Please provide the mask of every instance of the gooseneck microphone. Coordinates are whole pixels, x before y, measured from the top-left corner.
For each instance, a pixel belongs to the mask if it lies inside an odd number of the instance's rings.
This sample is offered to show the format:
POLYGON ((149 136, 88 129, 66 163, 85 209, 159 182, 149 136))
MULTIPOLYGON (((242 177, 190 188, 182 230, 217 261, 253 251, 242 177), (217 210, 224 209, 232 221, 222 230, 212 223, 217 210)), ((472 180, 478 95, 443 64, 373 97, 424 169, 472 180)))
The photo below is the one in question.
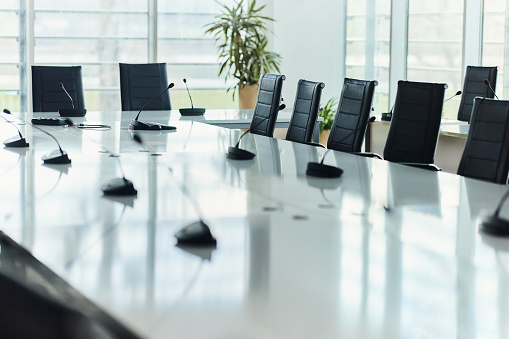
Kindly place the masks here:
POLYGON ((146 106, 147 106, 151 103, 157 98, 170 89, 174 87, 174 83, 170 83, 166 88, 141 107, 135 119, 132 119, 128 129, 137 130, 176 130, 176 127, 162 124, 159 123, 145 122, 138 121, 140 114, 146 106))
POLYGON ((490 83, 490 82, 487 78, 486 80, 485 78, 484 83, 491 91, 497 99, 498 100, 500 100, 496 94, 490 83))
POLYGON ((481 225, 481 229, 486 233, 497 236, 509 236, 509 220, 504 219, 499 216, 500 211, 503 205, 509 197, 509 189, 502 197, 493 215, 487 217, 482 221, 481 225))
POLYGON ((122 176, 121 178, 115 178, 108 181, 101 187, 103 194, 107 196, 133 196, 137 195, 137 191, 134 187, 133 183, 130 180, 126 179, 122 166, 119 155, 116 155, 109 151, 108 149, 104 148, 106 153, 108 153, 110 157, 116 158, 119 167, 121 172, 122 176))
POLYGON ((205 112, 205 108, 194 108, 192 99, 188 88, 186 79, 184 77, 183 81, 186 87, 187 92, 190 99, 191 104, 191 108, 183 108, 179 109, 179 113, 180 112, 182 116, 196 116, 203 115, 205 112))
POLYGON ((339 178, 343 174, 343 170, 337 167, 323 164, 325 157, 332 149, 328 149, 324 154, 321 161, 319 163, 315 162, 309 162, 306 171, 306 175, 311 176, 325 178, 339 178))
POLYGON ((59 83, 59 85, 71 101, 72 109, 59 109, 58 113, 59 112, 60 116, 65 117, 84 117, 86 114, 86 109, 79 109, 75 108, 74 102, 71 96, 65 88, 64 84, 63 83, 59 83))
MULTIPOLYGON (((177 232, 175 236, 177 239, 177 245, 200 246, 216 246, 217 242, 216 238, 212 234, 208 225, 204 222, 201 210, 198 203, 194 198, 187 187, 183 182, 179 182, 174 174, 173 169, 166 165, 167 168, 179 185, 182 192, 188 199, 191 203, 197 215, 199 220, 191 224, 186 226, 177 232)), ((137 134, 135 134, 131 137, 150 153, 151 151, 148 146, 144 144, 143 139, 137 134)))
MULTIPOLYGON (((234 160, 250 160, 254 158, 255 154, 249 151, 239 148, 239 145, 241 140, 245 135, 251 131, 251 128, 250 128, 242 134, 239 138, 237 143, 234 147, 230 146, 229 145, 228 151, 226 154, 227 158, 234 160)), ((286 106, 285 104, 281 104, 278 108, 278 111, 283 109, 287 107, 286 106)), ((262 123, 263 122, 265 122, 265 120, 261 120, 256 124, 252 128, 256 127, 262 123)))
POLYGON ((444 101, 444 103, 445 103, 452 99, 453 98, 462 94, 462 91, 457 91, 456 93, 444 101))
MULTIPOLYGON (((19 137, 17 136, 12 137, 5 140, 3 143, 5 147, 18 147, 16 148, 25 147, 29 147, 29 143, 26 140, 22 135, 18 127, 2 115, 0 115, 4 120, 16 128, 18 132, 19 137)), ((7 114, 11 114, 9 110, 5 109, 2 111, 7 114)))

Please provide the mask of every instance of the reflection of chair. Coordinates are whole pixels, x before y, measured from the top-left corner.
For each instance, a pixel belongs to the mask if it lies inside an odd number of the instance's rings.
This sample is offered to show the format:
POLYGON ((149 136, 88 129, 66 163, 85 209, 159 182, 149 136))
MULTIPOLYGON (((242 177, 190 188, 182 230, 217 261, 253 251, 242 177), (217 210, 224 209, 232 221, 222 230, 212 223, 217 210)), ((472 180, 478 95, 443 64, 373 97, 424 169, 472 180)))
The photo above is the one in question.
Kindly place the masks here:
POLYGON ((85 109, 83 90, 81 66, 32 66, 32 85, 33 107, 33 112, 56 112, 60 109, 72 109, 73 107, 70 99, 60 85, 61 82, 72 98, 75 109, 85 109))
POLYGON ((295 142, 307 143, 311 142, 315 125, 317 120, 320 100, 322 90, 325 86, 323 82, 315 82, 299 79, 298 86, 292 116, 287 130, 286 139, 295 142))
POLYGON ((487 67, 467 66, 461 100, 458 112, 457 119, 463 121, 470 121, 474 98, 477 96, 489 98, 493 98, 494 94, 488 86, 484 82, 487 78, 494 91, 496 87, 497 67, 487 67))
POLYGON ((475 98, 470 121, 471 124, 462 157, 457 172, 460 175, 488 181, 501 184, 506 184, 509 170, 509 101, 503 101, 480 98, 475 98))
POLYGON ((107 314, 100 309, 36 259, 26 250, 0 231, 0 336, 8 338, 130 338, 139 338, 118 321, 107 314))
MULTIPOLYGON (((120 73, 120 84, 122 111, 128 111, 139 110, 144 105, 152 99, 159 93, 168 87, 166 63, 138 64, 127 64, 119 63, 120 73)), ((147 110, 170 110, 171 108, 169 91, 166 91, 146 107, 147 110)))
POLYGON ((350 152, 360 152, 371 110, 376 81, 369 81, 345 78, 340 100, 337 111, 327 143, 327 148, 339 151, 350 152))
POLYGON ((273 135, 277 118, 281 96, 282 86, 285 75, 279 75, 263 73, 260 79, 257 100, 249 130, 252 133, 272 137, 273 135))
POLYGON ((399 81, 397 94, 390 126, 384 150, 384 159, 389 161, 403 163, 433 170, 439 170, 433 163, 439 132, 446 84, 441 84, 403 81, 399 81))

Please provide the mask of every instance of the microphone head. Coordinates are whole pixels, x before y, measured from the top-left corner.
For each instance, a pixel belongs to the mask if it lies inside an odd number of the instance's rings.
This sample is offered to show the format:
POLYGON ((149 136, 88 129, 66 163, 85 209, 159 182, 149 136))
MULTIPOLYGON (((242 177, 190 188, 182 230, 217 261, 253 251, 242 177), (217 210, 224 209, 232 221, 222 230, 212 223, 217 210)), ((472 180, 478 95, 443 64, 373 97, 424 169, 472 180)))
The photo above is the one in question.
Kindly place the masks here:
POLYGON ((490 86, 490 83, 488 79, 485 79, 484 82, 485 85, 490 86))
POLYGON ((138 134, 133 134, 132 137, 137 143, 142 144, 143 144, 143 140, 141 138, 138 134))
POLYGON ((61 88, 65 88, 64 87, 63 83, 59 83, 59 85, 61 88))
POLYGON ((458 96, 462 94, 462 91, 457 91, 456 95, 458 96))
POLYGON ((3 112, 7 114, 11 114, 11 112, 7 109, 3 109, 3 112))
POLYGON ((186 83, 186 79, 184 77, 183 82, 186 83))
POLYGON ((168 89, 170 89, 174 87, 174 83, 170 83, 168 87, 168 89))
POLYGON ((282 110, 286 108, 286 104, 282 103, 284 104, 281 104, 278 108, 278 110, 282 110))

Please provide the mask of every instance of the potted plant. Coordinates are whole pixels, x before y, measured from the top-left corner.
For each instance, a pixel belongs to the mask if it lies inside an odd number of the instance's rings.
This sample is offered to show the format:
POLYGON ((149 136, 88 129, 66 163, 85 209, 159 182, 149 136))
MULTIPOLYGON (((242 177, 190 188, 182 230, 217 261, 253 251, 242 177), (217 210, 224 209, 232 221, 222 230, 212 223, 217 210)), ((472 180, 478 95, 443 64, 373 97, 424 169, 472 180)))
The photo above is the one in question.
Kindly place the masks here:
POLYGON ((225 75, 225 79, 234 78, 238 81, 228 91, 233 90, 233 98, 238 87, 239 93, 239 108, 254 108, 258 89, 258 82, 262 73, 280 72, 281 55, 267 50, 268 39, 266 35, 268 31, 266 23, 274 19, 259 14, 265 6, 256 7, 256 0, 248 2, 246 7, 244 0, 239 0, 231 8, 221 3, 222 13, 216 16, 216 21, 209 24, 206 33, 214 35, 218 47, 220 67, 218 75, 225 75))
POLYGON ((318 116, 323 118, 323 121, 319 121, 319 128, 320 132, 319 141, 322 145, 326 145, 335 116, 337 109, 339 99, 336 97, 331 97, 327 102, 325 106, 321 109, 318 116))

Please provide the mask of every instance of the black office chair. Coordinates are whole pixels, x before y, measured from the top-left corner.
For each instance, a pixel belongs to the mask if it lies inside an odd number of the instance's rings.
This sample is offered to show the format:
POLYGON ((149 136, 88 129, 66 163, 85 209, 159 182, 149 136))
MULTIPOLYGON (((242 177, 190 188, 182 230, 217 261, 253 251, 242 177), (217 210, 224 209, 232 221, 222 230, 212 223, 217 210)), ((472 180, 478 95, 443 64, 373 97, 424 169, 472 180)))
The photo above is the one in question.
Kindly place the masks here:
POLYGON ((272 137, 273 136, 281 99, 282 84, 285 77, 284 75, 278 75, 265 73, 260 77, 257 99, 250 127, 249 129, 250 133, 272 137))
MULTIPOLYGON (((120 86, 122 111, 135 111, 140 109, 168 86, 166 63, 136 64, 129 64, 119 63, 120 73, 120 86)), ((148 110, 171 110, 170 96, 168 91, 167 91, 157 98, 144 109, 148 110)))
POLYGON ((494 92, 496 88, 497 71, 497 67, 489 67, 467 66, 461 100, 458 112, 457 119, 461 121, 470 121, 474 98, 479 97, 494 98, 494 92), (488 80, 493 90, 491 90, 487 84, 485 84, 485 80, 488 80))
MULTIPOLYGON (((372 107, 374 92, 378 82, 345 78, 341 95, 336 114, 327 143, 327 148, 339 151, 348 152, 355 152, 361 155, 369 155, 360 153, 372 107)), ((375 154, 369 153, 370 157, 375 154)))
POLYGON ((470 123, 469 131, 464 149, 457 173, 460 175, 501 184, 507 184, 508 173, 509 169, 509 101, 496 100, 477 97, 474 101, 470 123))
POLYGON ((72 109, 73 107, 70 99, 60 85, 61 82, 72 98, 75 109, 85 109, 82 78, 81 66, 32 66, 32 84, 33 112, 56 112, 62 109, 72 109))
POLYGON ((322 90, 326 85, 322 82, 314 82, 300 79, 298 83, 297 91, 292 116, 288 128, 286 136, 286 140, 294 141, 295 142, 308 143, 312 140, 314 129, 318 116, 319 106, 322 90))
POLYGON ((101 338, 105 339, 124 338, 138 339, 140 337, 96 306, 35 258, 29 252, 0 231, 0 337, 17 339, 32 338, 55 338, 84 339, 101 338))
POLYGON ((396 162, 432 170, 440 170, 433 163, 440 127, 445 90, 448 85, 441 83, 430 83, 403 81, 399 81, 391 122, 384 150, 384 159, 392 162, 396 162))

